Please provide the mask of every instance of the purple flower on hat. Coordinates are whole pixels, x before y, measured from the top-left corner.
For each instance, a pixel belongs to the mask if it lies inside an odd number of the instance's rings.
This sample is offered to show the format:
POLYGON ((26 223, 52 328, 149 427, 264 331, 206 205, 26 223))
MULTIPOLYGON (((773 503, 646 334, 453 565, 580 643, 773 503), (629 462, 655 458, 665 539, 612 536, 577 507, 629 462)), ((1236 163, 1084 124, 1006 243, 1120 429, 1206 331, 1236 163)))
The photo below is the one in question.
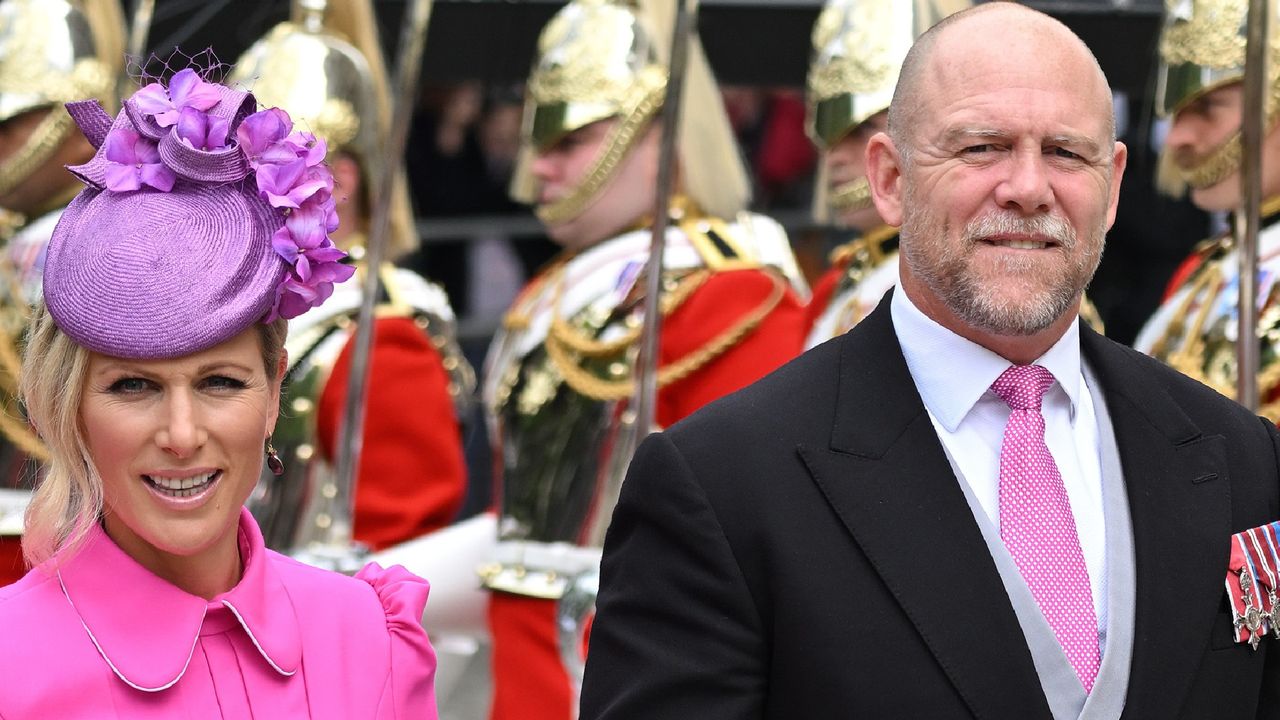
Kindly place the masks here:
MULTIPOLYGON (((328 295, 321 297, 319 289, 311 287, 290 274, 276 289, 276 299, 269 314, 265 320, 268 324, 280 318, 289 319, 299 316, 312 307, 320 304, 328 295)), ((333 293, 331 284, 328 289, 329 294, 333 293)))
POLYGON ((341 253, 340 258, 318 263, 312 266, 310 276, 306 281, 312 285, 323 289, 326 298, 331 294, 333 285, 348 280, 355 272, 356 267, 339 261, 346 258, 346 253, 329 244, 329 251, 341 253))
POLYGON ((225 118, 214 116, 191 107, 185 107, 181 111, 174 131, 179 139, 193 149, 209 151, 223 149, 227 144, 227 137, 229 133, 229 123, 225 118))
POLYGON ((104 145, 104 153, 106 160, 105 180, 107 189, 116 192, 135 191, 146 185, 165 192, 172 190, 176 177, 172 171, 161 162, 157 144, 126 128, 119 128, 107 136, 104 145))
POLYGON ((279 208, 297 208, 321 190, 332 192, 332 175, 322 166, 307 167, 305 156, 288 163, 260 165, 257 170, 257 183, 262 196, 271 206, 279 208))
POLYGON ((298 278, 303 281, 311 280, 313 267, 319 264, 338 262, 347 254, 336 248, 329 239, 326 228, 326 209, 318 203, 306 203, 301 207, 290 212, 283 226, 274 233, 272 240, 274 249, 284 260, 292 265, 298 278))
POLYGON ((276 300, 265 322, 269 323, 279 318, 289 319, 302 314, 312 307, 318 306, 332 294, 334 284, 349 279, 355 272, 355 267, 337 262, 327 262, 314 267, 309 280, 302 280, 291 272, 277 288, 276 300))
POLYGON ((302 157, 307 167, 314 167, 323 162, 327 154, 327 145, 323 139, 319 139, 310 132, 294 131, 287 136, 283 142, 291 147, 297 157, 302 157))
POLYGON ((291 147, 281 145, 292 129, 291 119, 285 111, 279 108, 271 108, 250 115, 237 127, 236 136, 240 146, 255 169, 264 164, 294 161, 298 155, 291 147))
POLYGON ((152 116, 160 127, 171 127, 179 122, 181 111, 186 107, 204 112, 216 105, 221 99, 221 93, 217 85, 203 81, 193 69, 187 68, 177 73, 171 78, 167 89, 159 83, 152 83, 137 91, 133 96, 133 100, 139 110, 145 115, 152 116))
POLYGON ((188 68, 180 71, 169 79, 169 87, 166 88, 158 82, 154 82, 133 94, 133 100, 144 115, 150 115, 156 119, 156 125, 165 128, 177 123, 183 108, 194 108, 198 110, 206 110, 217 104, 222 98, 217 86, 200 78, 194 69, 188 68))

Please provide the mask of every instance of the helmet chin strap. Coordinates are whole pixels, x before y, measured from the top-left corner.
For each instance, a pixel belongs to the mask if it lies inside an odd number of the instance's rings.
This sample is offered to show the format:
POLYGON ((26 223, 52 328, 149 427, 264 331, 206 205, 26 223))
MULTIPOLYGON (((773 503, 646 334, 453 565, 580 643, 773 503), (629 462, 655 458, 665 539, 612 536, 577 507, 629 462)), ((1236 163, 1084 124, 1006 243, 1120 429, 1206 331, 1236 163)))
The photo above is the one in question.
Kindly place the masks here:
POLYGON ((661 106, 665 85, 665 79, 661 84, 655 83, 650 88, 643 88, 631 110, 622 116, 603 141, 601 150, 582 179, 567 196, 554 201, 538 205, 535 212, 540 221, 548 225, 560 224, 576 218, 592 204, 613 175, 621 161, 628 155, 642 135, 645 127, 661 106))
POLYGON ((28 179, 51 159, 68 135, 73 126, 71 116, 60 107, 54 107, 35 129, 28 141, 12 155, 0 163, 0 195, 7 194, 28 179))
POLYGON ((864 176, 840 185, 833 190, 828 199, 830 209, 839 213, 858 211, 869 208, 873 205, 869 182, 869 180, 864 176))
POLYGON ((1179 174, 1184 182, 1193 189, 1201 189, 1213 186, 1224 180, 1240 168, 1242 153, 1241 133, 1237 131, 1192 166, 1179 168, 1179 174))

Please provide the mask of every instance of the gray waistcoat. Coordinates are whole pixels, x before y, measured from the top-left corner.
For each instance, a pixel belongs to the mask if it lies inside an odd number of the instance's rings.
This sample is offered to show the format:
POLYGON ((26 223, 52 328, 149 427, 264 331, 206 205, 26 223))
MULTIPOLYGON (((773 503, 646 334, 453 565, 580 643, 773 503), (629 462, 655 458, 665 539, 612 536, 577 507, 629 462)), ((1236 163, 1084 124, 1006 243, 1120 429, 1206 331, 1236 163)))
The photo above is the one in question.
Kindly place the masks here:
POLYGON ((1129 678, 1134 628, 1135 594, 1135 563, 1131 522, 1118 451, 1108 411, 1096 378, 1086 366, 1083 374, 1093 402, 1098 425, 1099 455, 1102 474, 1105 534, 1105 578, 1106 626, 1100 636, 1102 663, 1092 692, 1087 696, 1066 656, 999 535, 953 460, 951 464, 1001 577, 1024 634, 1043 688, 1055 720, 1114 720, 1122 715, 1129 678))

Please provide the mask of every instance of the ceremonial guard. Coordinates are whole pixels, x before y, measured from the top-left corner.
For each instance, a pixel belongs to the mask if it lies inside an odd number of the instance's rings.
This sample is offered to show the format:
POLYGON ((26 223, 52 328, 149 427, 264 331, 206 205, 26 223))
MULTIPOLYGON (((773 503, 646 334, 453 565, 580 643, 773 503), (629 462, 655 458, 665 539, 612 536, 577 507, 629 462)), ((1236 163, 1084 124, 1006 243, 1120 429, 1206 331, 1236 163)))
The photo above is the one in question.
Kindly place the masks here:
MULTIPOLYGON (((371 357, 367 412, 355 490, 354 539, 376 550, 446 526, 461 507, 467 485, 460 427, 470 411, 475 385, 474 373, 456 345, 454 316, 443 290, 415 274, 386 262, 379 270, 382 287, 371 357)), ((286 109, 296 126, 307 129, 327 144, 327 161, 334 175, 340 228, 331 237, 355 258, 362 257, 373 204, 370 194, 384 158, 379 140, 389 131, 390 97, 372 9, 369 0, 298 0, 290 20, 275 27, 241 56, 231 78, 253 92, 262 104, 286 109)), ((270 546, 288 551, 328 537, 333 521, 319 506, 338 492, 334 463, 337 453, 348 451, 339 435, 349 376, 356 319, 362 299, 359 277, 338 285, 323 307, 290 323, 287 347, 289 363, 282 417, 272 440, 282 468, 279 477, 266 476, 250 501, 270 546)), ((402 173, 394 184, 387 255, 392 261, 417 247, 418 241, 402 173)))
MULTIPOLYGON (((1156 110, 1171 119, 1163 150, 1158 181, 1164 190, 1180 195, 1187 190, 1194 205, 1209 212, 1237 212, 1242 208, 1241 171, 1241 132, 1247 3, 1218 0, 1197 0, 1169 6, 1160 39, 1156 110)), ((1140 332, 1134 346, 1230 397, 1235 397, 1237 369, 1236 351, 1239 273, 1233 233, 1229 231, 1201 243, 1174 276, 1168 297, 1140 332)), ((1280 132, 1277 128, 1280 88, 1275 51, 1276 1, 1267 3, 1273 37, 1267 57, 1266 109, 1261 166, 1262 216, 1258 244, 1259 264, 1257 290, 1261 360, 1258 387, 1261 414, 1280 421, 1280 365, 1276 340, 1280 327, 1280 296, 1276 284, 1280 271, 1280 132)))
POLYGON ((108 111, 114 111, 124 52, 124 25, 119 0, 7 0, 0 5, 0 242, 0 432, 0 586, 17 579, 24 572, 19 545, 28 484, 37 470, 28 458, 43 459, 45 452, 16 403, 20 345, 32 303, 40 299, 44 249, 63 210, 83 185, 63 166, 82 163, 94 155, 94 149, 76 128, 63 103, 96 97, 108 111))
POLYGON ((931 0, 925 3, 903 3, 890 0, 830 0, 821 12, 812 32, 814 54, 807 81, 807 124, 810 137, 822 152, 814 198, 814 220, 857 232, 858 237, 837 247, 831 254, 831 267, 817 282, 808 311, 811 327, 804 347, 810 348, 846 332, 868 314, 898 279, 898 229, 885 224, 874 207, 864 167, 864 150, 871 136, 886 129, 888 109, 904 57, 917 36, 945 16, 969 6, 968 0, 931 0))
MULTIPOLYGON (((492 593, 489 607, 495 690, 492 717, 498 720, 569 720, 577 701, 558 648, 555 608, 575 574, 594 571, 617 491, 639 434, 631 399, 636 391, 644 298, 644 270, 649 254, 661 131, 657 123, 667 83, 675 3, 575 0, 559 11, 542 31, 527 91, 523 154, 513 181, 513 196, 534 206, 549 235, 566 249, 518 295, 490 349, 483 391, 500 482, 498 545, 483 580, 492 593)), ((774 221, 745 211, 750 187, 715 83, 696 37, 690 37, 675 150, 677 175, 663 257, 660 349, 656 363, 656 423, 666 428, 711 400, 749 384, 794 356, 802 344, 804 286, 783 229, 774 221)))

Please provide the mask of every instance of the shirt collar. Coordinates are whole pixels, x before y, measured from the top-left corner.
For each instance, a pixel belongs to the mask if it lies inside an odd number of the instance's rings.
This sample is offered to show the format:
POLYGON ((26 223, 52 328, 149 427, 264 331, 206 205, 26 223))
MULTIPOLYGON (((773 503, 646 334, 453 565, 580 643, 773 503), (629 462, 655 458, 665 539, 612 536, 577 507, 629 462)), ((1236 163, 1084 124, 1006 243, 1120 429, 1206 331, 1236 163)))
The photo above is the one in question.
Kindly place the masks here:
MULTIPOLYGON (((925 406, 947 431, 955 433, 964 418, 995 381, 1012 363, 995 353, 945 328, 919 310, 899 284, 892 294, 890 309, 894 327, 907 364, 925 406)), ((1079 329, 1078 321, 1071 324, 1061 338, 1034 363, 1047 368, 1069 400, 1071 417, 1074 417, 1082 387, 1079 329)))
POLYGON ((244 567, 242 579, 235 587, 209 601, 187 593, 151 573, 126 554, 95 524, 80 552, 56 570, 65 596, 103 659, 120 679, 133 688, 154 693, 169 688, 183 677, 210 608, 230 610, 267 664, 281 675, 292 675, 300 665, 301 643, 297 617, 284 586, 272 568, 260 530, 247 510, 241 509, 238 530, 239 548, 244 567))

